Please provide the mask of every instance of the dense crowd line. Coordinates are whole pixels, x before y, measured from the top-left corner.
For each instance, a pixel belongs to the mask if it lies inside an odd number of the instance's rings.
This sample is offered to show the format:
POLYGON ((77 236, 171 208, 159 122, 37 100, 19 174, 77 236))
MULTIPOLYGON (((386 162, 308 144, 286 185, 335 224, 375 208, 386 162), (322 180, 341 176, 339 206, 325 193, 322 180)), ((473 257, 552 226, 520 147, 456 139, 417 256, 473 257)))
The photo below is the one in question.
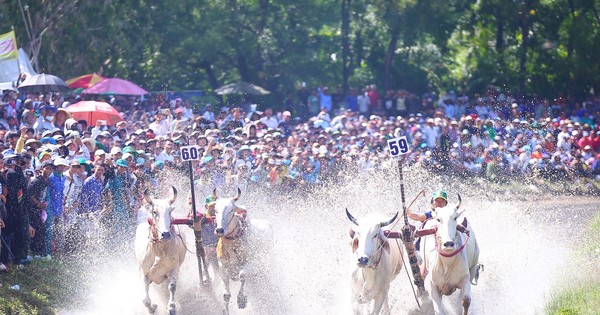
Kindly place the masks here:
POLYGON ((290 94, 279 112, 247 103, 231 108, 208 105, 194 108, 188 100, 143 100, 116 99, 108 100, 122 113, 123 121, 110 126, 104 121, 74 120, 66 108, 79 100, 79 95, 62 96, 57 94, 19 96, 16 91, 5 91, 0 109, 0 184, 2 188, 0 213, 2 232, 0 270, 6 270, 5 263, 25 264, 31 261, 30 254, 46 259, 69 250, 68 232, 73 223, 100 219, 106 227, 119 234, 125 226, 133 226, 142 203, 142 191, 159 185, 164 172, 188 172, 187 163, 182 163, 179 146, 198 145, 201 156, 193 165, 194 175, 199 185, 211 187, 231 186, 249 189, 266 185, 279 190, 299 189, 336 181, 341 176, 385 168, 394 161, 387 149, 387 140, 399 136, 407 136, 412 150, 404 158, 406 163, 444 174, 485 177, 493 182, 533 176, 545 180, 600 180, 600 152, 599 99, 591 97, 581 104, 564 100, 520 99, 491 90, 472 98, 450 92, 438 97, 429 91, 420 97, 403 90, 388 91, 381 97, 374 85, 361 90, 354 89, 346 97, 338 90, 330 95, 326 86, 310 90, 303 87, 295 94, 290 94))

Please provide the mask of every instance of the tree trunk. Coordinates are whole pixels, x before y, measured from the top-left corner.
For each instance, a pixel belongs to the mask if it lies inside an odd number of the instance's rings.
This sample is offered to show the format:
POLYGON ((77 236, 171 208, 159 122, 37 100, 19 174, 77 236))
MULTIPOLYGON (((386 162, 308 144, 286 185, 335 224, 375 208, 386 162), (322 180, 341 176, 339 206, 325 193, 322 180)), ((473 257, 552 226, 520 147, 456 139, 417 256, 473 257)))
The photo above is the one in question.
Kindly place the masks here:
MULTIPOLYGON (((576 19, 574 1, 570 0, 568 1, 570 12, 570 17, 572 21, 568 32, 567 47, 567 60, 568 64, 572 64, 573 60, 574 48, 574 40, 573 42, 575 26, 574 25, 576 19)), ((566 80, 567 96, 569 97, 574 95, 574 87, 575 83, 573 79, 577 75, 573 71, 574 67, 567 67, 566 80)))
POLYGON ((526 72, 527 54, 529 38, 529 32, 530 24, 528 15, 528 11, 523 13, 524 14, 523 18, 521 22, 522 42, 520 54, 519 73, 519 96, 523 96, 525 94, 526 78, 526 72))
MULTIPOLYGON (((207 79, 213 90, 214 90, 220 87, 220 86, 213 69, 212 68, 212 63, 206 60, 205 60, 200 63, 201 68, 205 71, 207 78, 207 79)), ((225 104, 222 96, 221 95, 217 95, 218 100, 221 104, 225 104)))
POLYGON ((392 62, 396 49, 400 31, 400 27, 395 27, 393 31, 392 36, 388 45, 385 61, 384 68, 384 91, 388 91, 391 87, 390 80, 391 80, 390 75, 392 62))
MULTIPOLYGON (((258 34, 255 35, 259 37, 262 36, 265 28, 267 24, 269 0, 259 0, 260 12, 260 21, 258 29, 258 34)), ((255 66, 254 72, 257 74, 264 70, 264 63, 262 55, 262 48, 257 37, 255 56, 254 64, 255 66)))
POLYGON ((500 17, 497 17, 496 22, 496 48, 499 53, 503 52, 504 44, 504 18, 500 17))
POLYGON ((351 58, 350 55, 349 32, 350 18, 349 9, 351 0, 342 0, 341 3, 342 25, 342 52, 343 74, 343 82, 342 87, 344 96, 348 94, 349 87, 350 65, 351 58))
POLYGON ((248 69, 248 65, 246 60, 244 57, 243 53, 239 50, 237 53, 237 67, 242 81, 250 82, 251 84, 251 79, 250 74, 248 69))

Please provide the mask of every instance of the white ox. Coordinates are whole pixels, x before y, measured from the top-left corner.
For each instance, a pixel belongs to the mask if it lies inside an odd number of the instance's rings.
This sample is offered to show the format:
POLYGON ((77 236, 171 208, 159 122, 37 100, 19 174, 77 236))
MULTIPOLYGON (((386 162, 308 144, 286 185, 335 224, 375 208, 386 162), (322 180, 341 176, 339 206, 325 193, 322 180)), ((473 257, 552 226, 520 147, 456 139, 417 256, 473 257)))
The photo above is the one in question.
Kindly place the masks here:
POLYGON ((170 315, 176 314, 176 309, 174 297, 180 267, 184 260, 186 252, 183 235, 176 234, 172 226, 172 219, 171 214, 174 209, 172 205, 176 199, 177 191, 173 186, 173 197, 170 199, 152 199, 146 192, 144 195, 145 200, 150 204, 148 222, 144 222, 138 225, 136 232, 135 247, 135 252, 139 267, 143 277, 145 288, 145 296, 143 303, 151 314, 156 311, 157 305, 152 303, 148 294, 150 283, 160 284, 169 279, 169 290, 170 296, 167 308, 170 315))
POLYGON ((390 284, 396 277, 401 270, 403 253, 398 242, 391 241, 384 234, 382 227, 389 225, 396 220, 398 213, 392 218, 388 219, 379 214, 373 213, 356 220, 346 208, 346 215, 353 224, 351 232, 352 239, 352 249, 356 259, 356 267, 352 273, 352 286, 353 306, 355 315, 361 313, 362 304, 366 304, 374 301, 371 314, 379 314, 382 308, 385 313, 389 313, 388 295, 390 284))
MULTIPOLYGON (((261 256, 269 249, 270 241, 272 241, 272 231, 268 222, 261 220, 250 220, 245 209, 238 207, 235 203, 241 195, 241 191, 238 187, 236 198, 225 198, 217 199, 215 205, 216 228, 214 233, 220 238, 217 247, 217 255, 220 265, 221 277, 223 281, 226 291, 224 295, 225 306, 224 313, 228 314, 228 305, 231 295, 229 280, 240 280, 240 289, 237 296, 237 300, 238 308, 242 309, 246 307, 247 298, 244 294, 244 288, 249 269, 253 266, 251 263, 255 263, 254 267, 260 267, 261 256)), ((212 193, 216 197, 216 188, 212 193)))
POLYGON ((476 284, 478 273, 478 264, 479 250, 475 235, 471 227, 465 219, 462 224, 458 224, 458 220, 465 210, 459 211, 461 201, 460 194, 458 203, 435 209, 432 213, 432 219, 428 220, 422 230, 417 232, 418 235, 424 235, 421 241, 421 246, 424 257, 421 269, 424 274, 424 278, 429 274, 428 280, 431 287, 431 295, 433 302, 435 314, 444 314, 442 307, 442 295, 450 295, 457 289, 461 289, 461 301, 463 314, 467 314, 471 301, 471 283, 476 284))

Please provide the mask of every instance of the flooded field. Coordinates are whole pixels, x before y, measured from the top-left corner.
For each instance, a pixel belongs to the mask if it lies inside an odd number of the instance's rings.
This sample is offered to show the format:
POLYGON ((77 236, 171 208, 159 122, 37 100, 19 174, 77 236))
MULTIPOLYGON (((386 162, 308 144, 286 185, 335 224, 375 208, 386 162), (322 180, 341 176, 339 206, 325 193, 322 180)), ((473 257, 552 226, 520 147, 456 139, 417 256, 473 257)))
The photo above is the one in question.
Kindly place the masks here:
MULTIPOLYGON (((400 184, 393 168, 384 174, 366 174, 360 177, 348 177, 309 193, 297 192, 283 194, 266 191, 244 191, 238 203, 248 209, 250 217, 268 220, 273 228, 275 246, 261 275, 249 278, 247 286, 248 308, 238 310, 233 297, 230 306, 230 314, 350 314, 350 271, 355 261, 350 248, 348 232, 350 224, 343 210, 347 207, 358 217, 370 212, 380 212, 388 216, 401 209, 400 184)), ((568 281, 574 263, 573 246, 586 240, 582 235, 586 223, 598 209, 600 197, 558 196, 545 193, 534 187, 515 193, 508 189, 491 189, 482 183, 473 181, 444 180, 408 170, 404 172, 407 204, 424 188, 426 197, 419 197, 412 209, 427 208, 431 193, 438 188, 446 189, 451 203, 457 201, 456 193, 460 193, 469 223, 475 230, 481 251, 480 260, 485 266, 478 285, 472 288, 471 311, 475 314, 543 314, 543 306, 553 292, 553 287, 568 281)), ((89 271, 73 293, 78 295, 79 305, 63 310, 60 314, 147 314, 141 302, 143 291, 135 263, 132 241, 111 252, 97 249, 84 254, 89 271)), ((197 260, 194 254, 188 253, 181 271, 177 291, 178 314, 221 314, 223 289, 219 281, 215 281, 212 292, 198 286, 197 260)), ((411 283, 403 269, 391 286, 390 303, 393 314, 427 314, 432 312, 426 305, 420 311, 412 294, 411 283)), ((187 210, 188 182, 175 182, 180 192, 176 217, 183 217, 187 210)), ((159 302, 158 314, 165 314, 165 288, 153 286, 152 297, 159 302)), ((450 314, 458 314, 458 292, 444 301, 444 309, 450 314)), ((180 231, 186 235, 188 248, 194 253, 193 234, 187 226, 179 226, 180 231)), ((213 188, 205 187, 197 191, 196 198, 201 201, 213 188)), ((223 197, 234 196, 235 190, 219 191, 223 197)), ((232 294, 237 294, 238 283, 233 283, 232 294)), ((394 228, 402 225, 402 219, 394 228)))

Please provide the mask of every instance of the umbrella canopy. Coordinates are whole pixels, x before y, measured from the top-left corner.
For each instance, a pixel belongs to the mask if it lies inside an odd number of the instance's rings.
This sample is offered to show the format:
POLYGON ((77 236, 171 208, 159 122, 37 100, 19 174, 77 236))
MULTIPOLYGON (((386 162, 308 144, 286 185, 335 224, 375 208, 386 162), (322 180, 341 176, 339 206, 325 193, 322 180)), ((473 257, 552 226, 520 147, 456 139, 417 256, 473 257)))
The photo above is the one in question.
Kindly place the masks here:
POLYGON ((149 94, 148 92, 134 83, 123 79, 115 78, 109 78, 103 80, 91 87, 84 90, 81 94, 86 94, 105 95, 109 94, 114 95, 128 95, 139 96, 149 94))
POLYGON ((68 90, 69 88, 65 82, 60 78, 53 75, 47 74, 39 74, 37 75, 29 76, 18 87, 22 92, 33 93, 59 92, 68 90))
POLYGON ((104 102, 92 101, 81 101, 66 108, 66 110, 72 114, 74 119, 79 120, 86 120, 90 126, 94 126, 97 120, 103 120, 107 121, 107 125, 115 125, 117 122, 124 121, 118 111, 109 104, 104 102))
POLYGON ((269 94, 270 92, 262 87, 251 84, 243 81, 239 81, 239 82, 228 84, 217 89, 215 91, 218 95, 235 94, 251 94, 258 95, 269 94))
POLYGON ((86 89, 105 79, 104 77, 97 74, 95 73, 91 73, 93 74, 88 74, 67 80, 66 82, 69 87, 73 89, 80 88, 86 89))

